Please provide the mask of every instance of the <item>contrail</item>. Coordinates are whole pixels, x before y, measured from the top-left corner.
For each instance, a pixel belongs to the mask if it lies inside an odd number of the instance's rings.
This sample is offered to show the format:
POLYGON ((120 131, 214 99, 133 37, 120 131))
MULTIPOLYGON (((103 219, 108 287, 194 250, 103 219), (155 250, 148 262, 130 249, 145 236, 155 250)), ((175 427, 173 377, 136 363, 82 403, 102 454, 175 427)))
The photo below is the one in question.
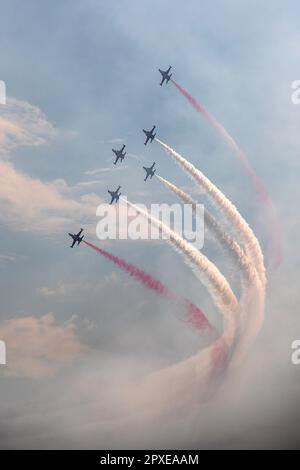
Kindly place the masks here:
MULTIPOLYGON (((165 389, 165 384, 169 384, 167 389, 176 392, 177 400, 183 395, 189 394, 191 388, 196 396, 192 397, 198 399, 210 393, 210 388, 226 371, 233 354, 237 332, 239 306, 235 296, 225 278, 219 271, 216 266, 212 263, 192 245, 185 240, 161 221, 139 207, 122 198, 123 201, 156 226, 166 235, 173 247, 182 254, 192 267, 195 274, 200 274, 200 280, 208 289, 215 304, 223 317, 223 333, 209 346, 194 356, 176 365, 158 372, 148 377, 145 382, 146 389, 165 389)), ((167 406, 170 402, 169 396, 163 406, 167 406)), ((158 397, 158 401, 162 402, 162 397, 158 397)))
POLYGON ((253 232, 236 208, 215 185, 192 164, 170 147, 157 139, 158 142, 191 177, 201 186, 216 205, 224 214, 235 229, 238 235, 240 235, 245 246, 246 253, 257 273, 259 281, 255 278, 249 285, 248 290, 244 292, 241 302, 240 336, 238 346, 235 353, 235 362, 238 362, 248 349, 260 330, 264 317, 265 286, 266 282, 265 270, 262 252, 258 241, 253 232))
POLYGON ((266 225, 268 233, 268 255, 275 267, 282 263, 282 250, 281 229, 276 208, 268 191, 264 184, 251 165, 243 151, 239 147, 231 135, 227 131, 204 107, 201 103, 200 103, 175 81, 171 79, 173 84, 190 103, 196 111, 203 115, 204 117, 228 145, 238 158, 245 172, 250 179, 256 191, 259 201, 267 207, 268 211, 268 220, 266 225))
MULTIPOLYGON (((264 290, 261 286, 256 270, 243 250, 239 245, 222 227, 210 212, 204 209, 204 219, 205 225, 215 237, 218 242, 225 248, 237 267, 244 274, 244 278, 242 282, 241 313, 239 329, 239 341, 235 348, 232 359, 232 365, 239 363, 258 333, 264 316, 264 290)), ((187 194, 176 186, 160 176, 156 175, 159 180, 169 189, 175 193, 183 202, 192 206, 193 213, 196 215, 199 210, 197 203, 187 194)), ((221 351, 223 355, 223 349, 221 351)))
MULTIPOLYGON (((239 333, 239 340, 236 345, 231 362, 233 366, 239 363, 258 333, 264 316, 264 290, 261 286, 256 270, 243 250, 240 246, 223 228, 208 210, 204 208, 204 219, 205 225, 215 237, 220 244, 228 253, 237 267, 241 271, 244 276, 242 283, 242 294, 241 301, 239 333)), ((160 176, 156 175, 159 180, 169 189, 175 193, 185 204, 191 205, 194 215, 197 216, 199 208, 196 202, 186 193, 176 186, 160 176)), ((215 358, 219 358, 224 356, 224 348, 221 346, 219 354, 214 351, 215 358)))
POLYGON ((263 256, 259 243, 252 230, 233 204, 226 197, 206 176, 191 163, 166 144, 156 138, 156 140, 166 151, 185 171, 192 178, 200 185, 215 204, 223 213, 234 227, 237 233, 242 239, 245 246, 246 253, 257 270, 259 277, 264 287, 266 280, 265 270, 263 256))
POLYGON ((208 289, 215 304, 225 319, 226 324, 225 333, 223 333, 223 340, 229 351, 230 351, 235 338, 237 325, 238 302, 227 281, 214 264, 193 246, 172 230, 164 223, 139 207, 131 203, 127 199, 121 198, 125 203, 152 223, 164 233, 174 248, 182 254, 192 267, 196 275, 198 275, 201 281, 208 289))
POLYGON ((129 263, 123 259, 108 252, 87 241, 83 240, 85 244, 129 274, 132 277, 144 285, 144 287, 153 291, 159 296, 184 307, 185 313, 183 320, 184 322, 193 326, 193 327, 206 332, 216 334, 215 328, 210 323, 204 313, 195 305, 186 299, 182 299, 165 286, 165 285, 155 278, 141 269, 129 263))
MULTIPOLYGON (((238 243, 226 232, 221 225, 209 211, 204 207, 204 220, 205 226, 214 236, 223 248, 225 248, 235 264, 242 272, 248 282, 256 277, 256 272, 245 253, 238 243)), ((189 195, 172 183, 160 176, 156 175, 157 178, 180 199, 186 204, 190 205, 195 216, 199 213, 199 208, 197 202, 189 195)))
MULTIPOLYGON (((128 389, 125 397, 126 408, 132 412, 137 409, 151 416, 170 410, 179 403, 183 404, 192 400, 196 403, 201 399, 207 399, 211 392, 211 388, 222 376, 226 370, 230 356, 230 349, 233 339, 235 325, 231 309, 227 306, 223 308, 224 326, 222 336, 216 337, 216 331, 211 325, 201 310, 189 301, 184 300, 186 311, 185 321, 202 330, 209 332, 214 340, 211 345, 206 347, 193 356, 173 366, 162 369, 147 376, 143 381, 128 389)), ((85 244, 115 264, 146 287, 154 291, 160 296, 173 301, 178 301, 178 297, 159 281, 135 266, 87 241, 83 240, 85 244)))

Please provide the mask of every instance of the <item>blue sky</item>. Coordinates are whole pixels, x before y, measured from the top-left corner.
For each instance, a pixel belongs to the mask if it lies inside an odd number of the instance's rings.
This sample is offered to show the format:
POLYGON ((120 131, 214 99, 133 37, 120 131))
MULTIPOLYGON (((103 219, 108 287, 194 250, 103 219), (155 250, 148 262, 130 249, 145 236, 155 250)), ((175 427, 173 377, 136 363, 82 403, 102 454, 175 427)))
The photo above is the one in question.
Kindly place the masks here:
MULTIPOLYGON (((157 125, 159 137, 191 160, 229 196, 249 222, 265 248, 266 242, 263 219, 253 191, 233 154, 206 123, 171 85, 159 87, 158 67, 173 66, 174 78, 206 106, 235 138, 268 188, 279 211, 284 241, 284 262, 278 270, 268 274, 269 280, 265 322, 261 333, 243 367, 228 380, 222 397, 218 396, 204 410, 200 404, 194 417, 188 414, 182 425, 186 432, 184 438, 172 431, 173 420, 158 435, 161 443, 182 447, 187 441, 199 446, 281 445, 276 428, 283 422, 283 445, 291 445, 298 427, 291 418, 297 408, 299 370, 290 364, 290 344, 300 333, 298 280, 299 270, 298 232, 300 107, 291 103, 291 82, 299 78, 299 23, 298 2, 226 0, 216 2, 145 1, 127 0, 110 2, 90 0, 84 2, 67 0, 46 2, 12 0, 1 4, 2 25, 0 32, 1 79, 5 80, 9 99, 5 109, 0 109, 0 114, 27 131, 13 136, 14 148, 0 124, 1 164, 0 194, 1 228, 0 270, 1 278, 0 340, 9 320, 13 332, 19 321, 52 339, 47 360, 41 363, 38 354, 38 341, 25 366, 19 365, 13 377, 2 367, 0 378, 4 398, 0 410, 2 447, 67 446, 98 446, 99 439, 108 446, 129 445, 137 441, 155 446, 155 438, 144 431, 139 437, 134 423, 130 423, 131 434, 124 442, 119 424, 112 420, 107 429, 101 423, 102 412, 98 404, 103 376, 110 385, 112 370, 139 376, 187 357, 197 350, 201 341, 190 329, 182 327, 172 315, 170 306, 135 285, 133 281, 84 247, 69 251, 66 232, 84 224, 88 225, 90 237, 95 239, 96 205, 107 198, 107 189, 121 184, 123 193, 133 202, 176 202, 155 178, 145 186, 141 164, 134 158, 125 158, 122 169, 113 169, 111 148, 126 142, 128 152, 138 156, 146 163, 157 162, 159 173, 186 189, 190 181, 155 143, 144 148, 141 129, 157 125), (57 361, 55 337, 65 340, 64 361, 57 361), (45 410, 56 413, 63 408, 61 420, 44 419, 45 410), (71 388, 70 402, 77 410, 73 415, 65 405, 65 392, 71 388), (85 433, 73 433, 73 426, 83 415, 85 433), (230 434, 227 426, 235 415, 235 433, 230 434), (260 413, 257 424, 252 416, 255 405, 260 413), (97 410, 98 425, 92 419, 94 405, 97 410), (24 438, 22 425, 33 431, 24 438), (204 426, 209 422, 212 427, 205 435, 204 426), (110 171, 93 173, 102 167, 110 171), (254 435, 259 422, 260 433, 254 435)), ((204 309, 213 321, 220 322, 208 294, 178 256, 164 243, 105 242, 107 248, 141 266, 204 309)), ((214 260, 236 287, 239 277, 224 255, 207 240, 203 252, 214 260)), ((208 203, 200 194, 198 201, 208 203)), ((15 355, 25 354, 22 348, 15 355)))

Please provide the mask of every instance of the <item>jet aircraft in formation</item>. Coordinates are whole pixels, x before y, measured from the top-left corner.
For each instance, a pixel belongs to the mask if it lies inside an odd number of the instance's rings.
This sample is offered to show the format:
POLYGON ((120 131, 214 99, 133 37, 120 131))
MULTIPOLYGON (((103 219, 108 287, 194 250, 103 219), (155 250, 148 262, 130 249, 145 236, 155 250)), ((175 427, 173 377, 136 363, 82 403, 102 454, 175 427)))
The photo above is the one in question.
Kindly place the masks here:
POLYGON ((111 196, 111 200, 110 204, 112 204, 115 200, 117 203, 121 194, 120 192, 119 194, 119 191, 121 187, 122 186, 118 186, 117 190, 115 191, 108 190, 108 192, 111 196))
POLYGON ((79 245, 82 241, 84 237, 84 235, 80 236, 83 231, 83 228, 81 228, 79 232, 77 234, 73 234, 69 233, 68 234, 73 240, 72 245, 69 247, 73 248, 76 243, 79 245))
POLYGON ((114 162, 114 164, 115 166, 120 158, 121 162, 122 162, 125 157, 126 153, 127 152, 123 152, 126 146, 124 144, 120 150, 112 149, 112 150, 116 156, 116 158, 114 162))
POLYGON ((154 162, 151 167, 147 167, 143 166, 143 168, 146 172, 146 175, 144 181, 148 181, 147 180, 149 176, 152 180, 152 178, 154 175, 156 171, 156 169, 154 169, 155 163, 156 162, 154 162))
MULTIPOLYGON (((120 159, 121 163, 127 154, 124 150, 126 146, 124 144, 120 150, 112 149, 116 157, 114 164, 115 166, 120 159)), ((154 124, 150 131, 143 129, 144 134, 146 135, 146 139, 143 145, 147 145, 148 142, 152 143, 156 135, 154 131, 156 127, 154 124)), ((160 84, 161 87, 164 83, 164 82, 168 83, 172 76, 170 72, 172 67, 170 66, 166 71, 158 69, 162 77, 160 84)), ((77 242, 78 246, 82 241, 84 237, 84 235, 81 236, 83 230, 82 227, 77 234, 69 234, 73 241, 71 247, 72 249, 77 242)), ((155 162, 149 167, 142 166, 146 173, 144 180, 145 182, 150 176, 151 180, 156 171, 155 162)), ((118 202, 121 194, 119 191, 122 188, 119 185, 116 191, 107 190, 110 195, 111 199, 110 204, 113 204, 114 201, 118 202)))
POLYGON ((162 86, 165 80, 167 85, 167 83, 168 83, 172 75, 173 74, 169 74, 170 70, 171 70, 171 66, 169 66, 169 68, 165 71, 164 71, 160 69, 158 69, 161 75, 162 75, 162 79, 160 83, 160 86, 162 86))
POLYGON ((152 143, 156 135, 156 133, 154 133, 154 129, 156 128, 155 124, 152 129, 149 131, 148 131, 144 129, 143 130, 143 131, 146 136, 146 142, 145 140, 144 145, 148 145, 147 144, 150 139, 151 144, 152 143))

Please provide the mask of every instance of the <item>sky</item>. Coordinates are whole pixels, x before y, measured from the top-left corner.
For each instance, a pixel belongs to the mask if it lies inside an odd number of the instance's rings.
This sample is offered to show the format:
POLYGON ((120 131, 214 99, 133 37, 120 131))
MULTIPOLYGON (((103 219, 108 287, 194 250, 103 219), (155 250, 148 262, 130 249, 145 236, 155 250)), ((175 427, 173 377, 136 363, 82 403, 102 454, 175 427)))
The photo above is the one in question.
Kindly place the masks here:
MULTIPOLYGON (((300 107, 291 102, 291 83, 299 78, 299 2, 233 0, 207 1, 150 1, 54 0, 50 3, 12 0, 1 2, 2 23, 0 34, 1 79, 6 83, 7 103, 0 106, 0 265, 1 279, 0 336, 7 344, 7 365, 0 365, 0 448, 297 448, 299 444, 299 424, 300 366, 291 365, 291 343, 300 337, 298 278, 300 274, 299 227, 299 142, 300 107), (158 136, 200 168, 234 203, 255 231, 265 253, 267 249, 265 218, 252 187, 232 151, 184 99, 171 83, 160 88, 158 67, 165 69, 172 64, 173 78, 199 100, 223 124, 243 150, 268 189, 277 208, 283 240, 283 262, 276 270, 269 270, 264 323, 255 343, 239 368, 229 373, 209 399, 186 402, 184 409, 172 402, 172 414, 165 415, 147 395, 152 413, 144 415, 134 403, 134 385, 154 373, 193 356, 205 345, 203 337, 174 317, 173 305, 138 286, 134 281, 84 245, 70 251, 68 233, 84 225, 88 239, 139 266, 200 307, 213 324, 220 326, 220 317, 207 292, 182 259, 164 242, 115 240, 100 242, 96 237, 96 207, 107 200, 107 190, 122 185, 122 192, 130 201, 147 204, 177 201, 156 178, 144 184, 142 165, 156 162, 159 174, 194 194, 199 202, 210 208, 207 200, 155 142, 144 147, 142 130, 156 124, 158 136), (120 166, 114 167, 111 149, 126 144, 128 155, 120 166)), ((214 261, 236 289, 241 278, 226 255, 207 239, 202 252, 214 261)))

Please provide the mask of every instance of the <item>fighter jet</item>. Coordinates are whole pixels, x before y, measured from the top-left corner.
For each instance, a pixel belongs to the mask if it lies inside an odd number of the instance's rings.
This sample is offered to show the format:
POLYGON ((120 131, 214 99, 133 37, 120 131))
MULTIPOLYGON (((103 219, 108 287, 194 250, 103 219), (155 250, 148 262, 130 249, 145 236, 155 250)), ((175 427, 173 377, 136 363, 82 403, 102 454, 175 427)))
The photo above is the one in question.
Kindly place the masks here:
POLYGON ((160 85, 161 87, 163 84, 165 80, 167 84, 168 83, 172 75, 173 74, 169 74, 170 70, 171 70, 171 66, 169 66, 169 68, 165 71, 164 71, 160 69, 158 69, 162 76, 162 79, 160 85))
POLYGON ((116 161, 115 159, 114 164, 115 166, 120 158, 122 162, 125 157, 126 153, 126 152, 123 153, 125 146, 124 144, 123 147, 119 150, 112 149, 112 151, 115 153, 116 157, 116 161))
POLYGON ((82 227, 79 232, 77 233, 79 234, 74 234, 68 233, 68 234, 73 240, 72 245, 69 247, 73 248, 77 241, 78 245, 82 242, 82 241, 84 237, 84 235, 83 234, 80 238, 80 236, 83 230, 82 227))
POLYGON ((154 162, 151 167, 144 167, 143 165, 143 168, 146 172, 146 176, 144 180, 144 181, 148 181, 147 180, 150 175, 151 178, 151 180, 154 175, 156 171, 156 169, 154 169, 155 163, 156 162, 154 162))
POLYGON ((154 130, 156 126, 154 125, 152 129, 149 131, 148 131, 144 129, 143 130, 144 134, 145 132, 146 138, 146 142, 145 140, 144 145, 148 145, 147 144, 150 139, 151 142, 151 144, 154 139, 156 135, 156 132, 154 135, 154 130))
POLYGON ((117 190, 116 191, 112 191, 108 190, 108 192, 111 196, 112 199, 111 200, 110 204, 111 204, 115 201, 117 202, 118 201, 121 194, 122 193, 118 193, 119 189, 120 191, 121 186, 118 186, 117 190))

